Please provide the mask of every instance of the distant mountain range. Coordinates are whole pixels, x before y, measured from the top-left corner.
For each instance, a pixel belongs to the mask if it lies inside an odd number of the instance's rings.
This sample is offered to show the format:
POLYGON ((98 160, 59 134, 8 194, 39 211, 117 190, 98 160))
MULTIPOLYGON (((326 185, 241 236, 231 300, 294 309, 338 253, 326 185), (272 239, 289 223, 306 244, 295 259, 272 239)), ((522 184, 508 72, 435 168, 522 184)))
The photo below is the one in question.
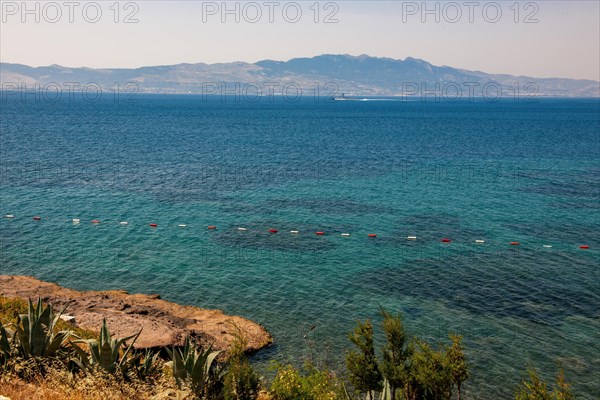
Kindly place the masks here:
POLYGON ((259 95, 284 95, 292 97, 299 94, 337 97, 368 96, 418 96, 455 98, 482 97, 492 98, 518 96, 522 98, 537 96, 582 97, 600 97, 600 81, 557 78, 538 78, 519 76, 490 74, 444 66, 435 66, 423 60, 411 58, 400 60, 367 56, 335 55, 321 55, 310 58, 295 58, 286 62, 266 60, 255 63, 236 62, 232 63, 205 64, 201 63, 143 67, 132 69, 112 68, 108 69, 72 68, 55 65, 35 68, 20 64, 0 63, 0 82, 5 91, 42 88, 50 91, 58 85, 66 90, 115 90, 117 86, 123 91, 132 91, 150 93, 177 93, 242 95, 250 98, 259 95))

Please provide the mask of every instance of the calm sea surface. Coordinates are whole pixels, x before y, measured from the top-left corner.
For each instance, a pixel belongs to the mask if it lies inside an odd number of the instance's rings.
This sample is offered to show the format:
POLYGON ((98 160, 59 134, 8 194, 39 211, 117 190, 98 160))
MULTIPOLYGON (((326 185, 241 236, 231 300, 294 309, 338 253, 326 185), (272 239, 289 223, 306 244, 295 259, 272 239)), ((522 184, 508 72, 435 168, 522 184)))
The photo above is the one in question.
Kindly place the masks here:
POLYGON ((308 98, 295 102, 264 99, 255 103, 215 97, 138 95, 135 102, 115 101, 107 96, 96 102, 65 98, 55 102, 5 95, 0 104, 0 274, 26 274, 78 289, 125 289, 132 292, 159 293, 166 299, 244 316, 264 324, 275 337, 275 345, 253 357, 260 369, 274 359, 300 364, 308 358, 339 367, 349 346, 346 336, 357 319, 371 318, 378 324, 378 306, 403 313, 408 330, 438 344, 450 331, 463 333, 471 365, 468 398, 508 399, 528 365, 536 365, 550 380, 561 365, 582 400, 600 398, 600 104, 598 100, 559 100, 482 102, 332 101, 308 98))

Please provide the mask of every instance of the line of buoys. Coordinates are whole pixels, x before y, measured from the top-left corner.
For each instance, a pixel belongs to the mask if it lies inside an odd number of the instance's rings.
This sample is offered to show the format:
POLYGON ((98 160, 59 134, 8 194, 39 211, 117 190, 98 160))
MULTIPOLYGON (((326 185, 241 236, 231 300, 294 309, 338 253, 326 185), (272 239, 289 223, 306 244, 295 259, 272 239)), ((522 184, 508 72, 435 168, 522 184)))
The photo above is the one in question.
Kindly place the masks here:
MULTIPOLYGON (((442 238, 439 242, 446 243, 450 243, 453 241, 449 238, 442 238)), ((78 218, 72 218, 71 220, 74 225, 78 224, 82 221, 78 218)), ((580 245, 578 249, 586 250, 590 249, 590 245, 580 245)), ((508 245, 515 246, 520 246, 522 242, 512 241, 508 245)), ((94 219, 90 221, 93 225, 97 225, 102 222, 98 219, 94 219)), ((317 231, 314 233, 318 236, 325 236, 325 231, 317 231)), ((477 239, 473 241, 477 244, 484 244, 485 240, 481 239, 477 239)), ((32 217, 34 221, 41 221, 43 218, 37 215, 32 217)), ((372 238, 376 238, 377 234, 368 232, 367 237, 372 238)), ((15 214, 6 214, 4 217, 8 219, 13 219, 15 214)), ((299 234, 299 230, 289 230, 290 234, 296 235, 299 234)), ((407 239, 413 241, 417 241, 417 236, 408 236, 407 239)), ((267 232, 274 233, 278 233, 278 230, 274 228, 270 228, 267 232)), ((218 226, 210 225, 206 229, 212 230, 216 230, 218 226)), ((153 228, 158 228, 158 223, 150 223, 149 226, 153 228)), ((247 231, 247 228, 238 226, 237 231, 247 231)), ((341 233, 341 237, 350 237, 351 233, 341 233)), ((549 244, 544 244, 542 248, 552 248, 553 246, 549 244)), ((119 225, 128 225, 128 221, 120 221, 119 225)), ((179 224, 178 227, 183 228, 188 226, 185 224, 179 224)))

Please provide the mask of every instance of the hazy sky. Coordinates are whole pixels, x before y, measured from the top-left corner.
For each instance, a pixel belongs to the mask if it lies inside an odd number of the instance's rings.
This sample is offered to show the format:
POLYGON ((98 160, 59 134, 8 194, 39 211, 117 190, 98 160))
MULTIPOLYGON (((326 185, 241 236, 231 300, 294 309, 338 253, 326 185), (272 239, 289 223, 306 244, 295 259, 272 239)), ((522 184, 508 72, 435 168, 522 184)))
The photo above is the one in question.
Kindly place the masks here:
POLYGON ((185 1, 142 1, 120 2, 116 8, 113 1, 63 1, 49 2, 27 1, 25 11, 22 1, 1 0, 0 61, 26 64, 35 66, 57 64, 68 66, 109 67, 130 67, 199 62, 210 63, 240 61, 254 62, 263 59, 284 60, 327 53, 365 54, 402 59, 409 57, 421 58, 435 64, 488 72, 543 77, 560 77, 600 79, 600 1, 496 1, 427 2, 424 8, 421 1, 321 1, 286 1, 227 2, 185 1))

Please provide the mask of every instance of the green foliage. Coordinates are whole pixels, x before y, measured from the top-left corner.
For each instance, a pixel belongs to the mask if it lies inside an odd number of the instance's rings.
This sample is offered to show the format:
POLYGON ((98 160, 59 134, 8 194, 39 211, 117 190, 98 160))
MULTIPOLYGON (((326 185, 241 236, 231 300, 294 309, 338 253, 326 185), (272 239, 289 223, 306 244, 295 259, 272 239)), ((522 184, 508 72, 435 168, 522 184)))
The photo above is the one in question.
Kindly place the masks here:
POLYGON ((41 300, 39 298, 36 306, 29 299, 28 309, 28 313, 19 315, 15 329, 18 340, 18 351, 20 355, 26 358, 31 357, 50 357, 56 354, 60 347, 64 344, 70 333, 67 331, 61 331, 54 334, 54 329, 62 311, 55 315, 51 306, 43 307, 41 300))
POLYGON ((517 389, 515 396, 515 400, 573 400, 574 396, 569 385, 566 381, 562 370, 558 373, 556 386, 552 392, 550 392, 546 384, 539 376, 537 372, 534 368, 528 369, 529 380, 523 380, 517 389))
POLYGON ((453 384, 452 377, 445 353, 434 349, 429 344, 416 339, 413 353, 411 359, 411 373, 412 377, 411 381, 412 387, 409 388, 409 392, 417 399, 430 400, 449 400, 452 396, 452 390, 453 384))
POLYGON ((373 328, 369 320, 364 323, 357 321, 357 325, 354 330, 349 336, 349 339, 359 350, 352 350, 347 354, 346 361, 350 381, 355 388, 360 392, 367 393, 370 398, 372 398, 371 393, 375 391, 380 391, 382 387, 382 375, 379 368, 375 354, 373 339, 373 328))
POLYGON ((383 360, 381 366, 382 374, 386 381, 390 392, 390 399, 395 399, 397 390, 404 388, 409 378, 410 371, 408 367, 408 361, 411 355, 407 343, 407 339, 402 320, 400 315, 393 315, 381 308, 380 312, 383 318, 382 324, 386 339, 386 343, 383 348, 383 360))
POLYGON ((448 335, 452 341, 452 345, 446 348, 446 357, 453 383, 457 386, 457 396, 458 400, 461 400, 461 389, 462 383, 468 379, 469 375, 467 362, 464 353, 462 345, 462 336, 453 334, 448 335))
POLYGON ((286 365, 277 367, 277 374, 270 388, 274 400, 329 400, 346 399, 347 397, 344 393, 344 388, 342 383, 332 372, 326 371, 321 371, 311 368, 304 374, 290 365, 286 365))
POLYGON ((156 380, 160 377, 162 370, 160 360, 160 352, 153 352, 148 349, 144 352, 135 353, 128 362, 127 370, 134 374, 139 380, 156 380))
POLYGON ((260 388, 260 380, 258 376, 252 368, 249 362, 246 358, 237 358, 229 361, 229 367, 224 382, 224 394, 225 400, 250 400, 257 398, 260 388))
POLYGON ((260 390, 260 379, 251 366, 244 352, 248 342, 246 337, 242 330, 231 320, 229 324, 231 328, 233 339, 230 349, 229 367, 225 376, 223 392, 225 400, 251 400, 256 399, 260 390))
POLYGON ((378 369, 378 362, 374 355, 373 346, 373 331, 369 322, 363 323, 359 322, 350 337, 351 342, 360 350, 348 353, 347 360, 350 381, 358 392, 365 394, 370 399, 374 399, 374 392, 381 392, 381 399, 395 399, 402 398, 412 400, 450 400, 456 389, 459 400, 461 386, 468 377, 468 367, 461 342, 462 338, 456 335, 450 335, 451 345, 435 349, 417 338, 408 338, 400 315, 393 315, 381 308, 380 313, 383 318, 382 325, 386 340, 382 349, 381 374, 378 369), (383 376, 383 385, 380 383, 383 376))
POLYGON ((287 366, 279 367, 277 374, 271 386, 271 391, 275 400, 303 400, 305 397, 305 386, 298 370, 288 364, 287 366))
POLYGON ((184 348, 180 349, 174 347, 172 350, 166 349, 172 360, 167 364, 171 367, 172 372, 177 384, 180 388, 187 382, 195 395, 201 398, 214 398, 221 390, 223 375, 223 371, 216 361, 219 351, 213 351, 211 346, 206 351, 191 344, 190 338, 187 336, 184 348))
POLYGON ((2 366, 11 358, 12 354, 12 348, 13 335, 11 331, 7 330, 4 326, 0 320, 0 366, 2 366))
POLYGON ((72 347, 79 356, 80 366, 89 371, 93 371, 99 368, 113 375, 117 370, 126 377, 130 369, 131 365, 128 361, 128 355, 131 351, 135 342, 140 335, 141 331, 134 335, 124 338, 112 338, 105 319, 103 319, 103 323, 100 331, 99 340, 94 339, 80 340, 72 343, 72 347), (77 343, 86 343, 89 349, 89 353, 77 345, 77 343), (128 340, 132 340, 129 345, 125 344, 128 340))
POLYGON ((27 313, 28 307, 28 303, 18 298, 12 298, 0 297, 0 321, 11 324, 17 323, 19 315, 22 314, 27 313))

